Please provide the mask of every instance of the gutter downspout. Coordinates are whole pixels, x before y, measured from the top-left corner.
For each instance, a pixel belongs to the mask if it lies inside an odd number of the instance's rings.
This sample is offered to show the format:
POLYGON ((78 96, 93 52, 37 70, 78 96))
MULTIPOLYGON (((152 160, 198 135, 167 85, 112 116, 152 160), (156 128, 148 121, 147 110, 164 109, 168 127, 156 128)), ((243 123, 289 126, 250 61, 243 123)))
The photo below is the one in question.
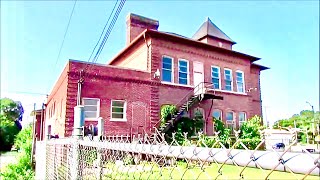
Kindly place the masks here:
POLYGON ((80 77, 78 81, 78 85, 77 98, 77 106, 81 104, 81 99, 82 85, 84 81, 84 77, 83 76, 84 70, 81 70, 80 73, 80 77))
POLYGON ((147 70, 149 67, 149 48, 151 44, 148 45, 148 43, 146 39, 146 31, 143 35, 145 43, 147 47, 147 70))

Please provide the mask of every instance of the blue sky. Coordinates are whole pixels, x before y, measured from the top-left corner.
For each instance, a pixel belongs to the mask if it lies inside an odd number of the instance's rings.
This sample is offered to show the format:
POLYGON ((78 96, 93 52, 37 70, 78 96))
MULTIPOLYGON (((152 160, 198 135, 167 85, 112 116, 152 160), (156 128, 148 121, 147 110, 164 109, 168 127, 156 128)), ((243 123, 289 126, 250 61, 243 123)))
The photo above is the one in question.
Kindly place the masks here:
MULTIPOLYGON (((160 23, 159 30, 174 32, 190 38, 208 17, 222 30, 238 44, 234 45, 234 50, 263 58, 258 63, 272 68, 261 73, 263 109, 269 121, 286 118, 305 109, 311 109, 306 100, 314 105, 315 109, 319 111, 319 2, 315 1, 240 1, 127 1, 97 63, 106 63, 122 49, 125 45, 126 30, 125 17, 130 12, 157 19, 160 23)), ((76 6, 62 52, 55 66, 59 50, 74 1, 58 1, 54 2, 40 1, 1 1, 1 97, 9 97, 22 102, 26 109, 32 109, 35 102, 39 108, 46 96, 37 94, 22 94, 17 92, 49 93, 68 59, 74 59, 87 61, 91 52, 114 5, 114 1, 78 1, 76 6)))

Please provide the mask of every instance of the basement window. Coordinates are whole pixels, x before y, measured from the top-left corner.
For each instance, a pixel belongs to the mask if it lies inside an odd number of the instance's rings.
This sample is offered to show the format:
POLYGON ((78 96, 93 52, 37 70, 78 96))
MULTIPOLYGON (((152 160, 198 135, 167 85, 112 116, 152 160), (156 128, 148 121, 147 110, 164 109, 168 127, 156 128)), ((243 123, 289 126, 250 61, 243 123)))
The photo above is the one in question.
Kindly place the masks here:
POLYGON ((212 113, 213 118, 215 118, 217 120, 222 120, 221 116, 222 118, 222 114, 221 110, 217 109, 216 108, 213 112, 213 115, 212 113))
POLYGON ((85 119, 94 119, 94 120, 99 117, 100 101, 100 99, 96 98, 83 98, 82 100, 82 104, 84 107, 84 111, 85 119))
POLYGON ((227 112, 226 117, 226 122, 229 123, 233 123, 234 117, 234 113, 232 112, 227 112))
POLYGON ((169 82, 173 82, 173 59, 169 57, 165 56, 163 56, 162 61, 162 81, 169 82))
POLYGON ((126 121, 126 102, 123 100, 112 100, 111 103, 111 120, 114 121, 126 121))
POLYGON ((234 122, 234 113, 232 112, 227 112, 226 115, 226 127, 232 131, 229 133, 233 134, 234 133, 234 129, 236 124, 234 122))
POLYGON ((239 112, 239 126, 241 126, 246 120, 246 113, 244 112, 239 112))

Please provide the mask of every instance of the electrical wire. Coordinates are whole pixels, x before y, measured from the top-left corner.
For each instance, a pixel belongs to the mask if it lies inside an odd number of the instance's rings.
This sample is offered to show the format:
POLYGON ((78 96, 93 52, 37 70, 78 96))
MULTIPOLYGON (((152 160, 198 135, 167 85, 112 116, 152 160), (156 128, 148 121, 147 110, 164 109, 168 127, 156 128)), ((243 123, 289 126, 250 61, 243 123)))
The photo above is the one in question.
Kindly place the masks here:
POLYGON ((113 7, 113 8, 104 27, 103 30, 100 35, 99 39, 96 44, 90 55, 89 60, 88 58, 88 62, 90 62, 92 56, 102 37, 108 24, 109 24, 109 22, 114 11, 119 0, 117 0, 113 7))
MULTIPOLYGON (((90 67, 92 67, 93 64, 96 63, 106 43, 113 28, 123 7, 126 1, 127 0, 121 0, 120 4, 119 4, 115 13, 113 16, 111 23, 110 23, 102 41, 101 40, 100 45, 94 57, 91 62, 91 64, 87 64, 87 65, 84 69, 84 71, 88 71, 90 67)), ((109 20, 112 15, 112 13, 111 13, 108 19, 109 22, 109 20)), ((100 37, 99 41, 101 39, 100 37)))
POLYGON ((115 24, 122 9, 126 0, 121 0, 121 1, 113 18, 110 25, 109 26, 107 31, 101 44, 100 45, 100 46, 93 60, 93 63, 95 63, 98 59, 105 45, 106 41, 107 41, 112 30, 115 24))
MULTIPOLYGON (((56 68, 58 62, 63 48, 67 33, 68 33, 69 28, 72 18, 72 17, 74 13, 75 8, 77 1, 78 0, 75 0, 73 6, 71 13, 69 17, 69 18, 66 28, 62 41, 61 45, 59 49, 58 55, 56 60, 55 63, 53 70, 54 72, 56 68)), ((49 90, 49 87, 48 88, 49 90)))

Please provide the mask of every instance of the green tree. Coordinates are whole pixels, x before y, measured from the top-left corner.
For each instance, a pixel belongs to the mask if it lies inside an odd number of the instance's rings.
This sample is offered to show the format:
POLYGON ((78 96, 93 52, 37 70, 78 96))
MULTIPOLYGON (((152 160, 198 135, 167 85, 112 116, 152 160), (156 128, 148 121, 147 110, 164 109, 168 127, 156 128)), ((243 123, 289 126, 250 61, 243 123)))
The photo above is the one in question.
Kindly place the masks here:
MULTIPOLYGON (((172 142, 173 138, 172 137, 172 133, 175 133, 175 139, 181 146, 186 140, 183 133, 187 133, 187 138, 189 138, 192 136, 197 135, 195 134, 203 129, 204 120, 203 119, 203 115, 200 113, 196 112, 194 118, 185 117, 181 117, 176 121, 174 122, 173 127, 172 127, 165 133, 166 141, 168 142, 172 142)), ((167 121, 171 119, 172 115, 178 111, 174 105, 163 105, 161 109, 161 126, 164 126, 167 121)))
MULTIPOLYGON (((257 116, 255 116, 249 119, 245 122, 242 125, 240 129, 240 137, 239 137, 244 145, 248 148, 251 149, 255 149, 257 146, 261 141, 260 131, 258 130, 262 130, 264 127, 261 125, 262 121, 261 117, 257 116)), ((237 148, 244 149, 244 147, 241 147, 243 146, 239 144, 237 148)), ((263 147, 260 148, 263 149, 263 147)))
POLYGON ((215 132, 219 132, 218 136, 221 142, 227 147, 229 147, 230 136, 231 130, 227 128, 225 128, 225 125, 222 120, 213 118, 214 124, 214 128, 215 132))
POLYGON ((295 114, 291 117, 287 119, 283 119, 279 120, 274 123, 274 128, 278 129, 283 127, 290 128, 298 128, 302 130, 303 131, 298 133, 298 139, 302 139, 302 142, 306 142, 306 133, 308 133, 308 135, 311 140, 314 139, 317 133, 318 125, 319 127, 320 112, 315 112, 308 110, 302 110, 299 114, 295 114))
POLYGON ((262 128, 261 124, 262 120, 261 117, 257 116, 255 116, 243 123, 240 129, 240 138, 242 139, 246 139, 246 138, 250 139, 255 138, 260 138, 260 134, 259 130, 263 129, 262 128))
POLYGON ((31 137, 32 131, 32 125, 30 125, 20 131, 15 140, 15 146, 19 147, 20 151, 18 155, 18 162, 12 164, 8 164, 5 168, 3 172, 1 172, 0 180, 1 179, 5 179, 3 180, 10 179, 19 179, 30 180, 34 179, 34 172, 33 167, 31 163, 31 159, 32 139, 32 135, 31 137))
POLYGON ((6 151, 10 150, 14 142, 15 137, 21 129, 20 120, 21 122, 23 111, 23 109, 20 103, 17 103, 12 100, 8 98, 2 98, 4 99, 0 99, 0 105, 1 109, 0 116, 0 142, 1 146, 0 147, 0 151, 6 151))

